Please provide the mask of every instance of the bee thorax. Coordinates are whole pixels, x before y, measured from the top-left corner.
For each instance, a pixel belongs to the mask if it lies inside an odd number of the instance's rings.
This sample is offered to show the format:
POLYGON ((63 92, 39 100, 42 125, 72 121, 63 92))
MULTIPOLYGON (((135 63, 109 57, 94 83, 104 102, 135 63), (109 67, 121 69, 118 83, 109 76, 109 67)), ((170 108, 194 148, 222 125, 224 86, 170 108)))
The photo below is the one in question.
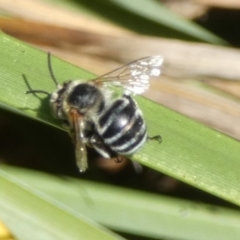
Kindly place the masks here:
POLYGON ((100 90, 94 86, 86 83, 83 84, 80 84, 76 86, 75 87, 69 94, 66 100, 67 104, 72 107, 76 108, 78 110, 80 114, 89 114, 94 111, 94 114, 99 113, 101 112, 104 107, 105 103, 104 98, 100 90))

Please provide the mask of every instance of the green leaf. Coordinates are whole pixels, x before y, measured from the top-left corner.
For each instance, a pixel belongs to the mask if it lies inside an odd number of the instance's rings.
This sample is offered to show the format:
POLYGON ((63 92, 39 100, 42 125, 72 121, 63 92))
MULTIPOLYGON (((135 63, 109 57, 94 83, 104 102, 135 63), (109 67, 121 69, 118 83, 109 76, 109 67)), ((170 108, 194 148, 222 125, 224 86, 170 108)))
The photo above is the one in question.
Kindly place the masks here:
MULTIPOLYGON (((158 1, 150 0, 134 0, 130 1, 126 0, 115 0, 114 3, 119 6, 135 14, 144 18, 152 21, 155 23, 159 24, 159 28, 155 28, 155 34, 161 31, 163 27, 165 31, 170 33, 173 32, 173 36, 172 37, 176 38, 176 36, 179 38, 189 39, 192 38, 196 40, 212 43, 219 44, 224 44, 225 42, 221 39, 205 29, 192 22, 186 20, 177 15, 170 11, 166 8, 158 1)), ((164 33, 161 33, 161 36, 164 36, 164 33)))
POLYGON ((102 1, 94 0, 90 1, 86 0, 81 0, 77 2, 65 2, 57 0, 50 0, 66 6, 64 7, 74 5, 75 9, 82 11, 86 10, 88 14, 100 17, 123 26, 124 28, 129 29, 142 34, 172 38, 177 39, 206 42, 216 44, 227 44, 224 40, 198 25, 193 22, 186 20, 175 14, 158 1, 152 0, 117 0, 107 1, 109 0, 102 1))
MULTIPOLYGON (((133 157, 133 159, 152 168, 169 175, 203 190, 236 204, 240 205, 240 146, 239 142, 192 120, 140 96, 136 99, 145 116, 149 131, 150 136, 161 134, 163 139, 162 145, 155 141, 149 141, 140 152, 133 157)), ((27 77, 33 89, 52 91, 55 87, 50 77, 47 62, 47 54, 1 33, 0 38, 0 50, 1 61, 0 68, 0 101, 4 107, 18 112, 45 122, 54 126, 60 127, 59 123, 51 117, 48 104, 48 100, 44 95, 42 100, 30 95, 23 94, 27 89, 22 77, 23 72, 27 77)), ((53 57, 52 63, 56 77, 60 83, 68 79, 91 78, 93 75, 85 71, 53 57)))
MULTIPOLYGON (((51 239, 85 239, 122 239, 122 238, 104 228, 80 213, 72 210, 72 208, 62 204, 56 197, 57 193, 57 189, 52 189, 55 193, 55 200, 48 194, 46 190, 53 186, 51 180, 47 178, 42 182, 44 175, 39 175, 32 172, 25 172, 18 169, 9 170, 8 168, 1 167, 0 174, 0 185, 1 189, 0 194, 0 216, 12 231, 14 236, 18 239, 34 239, 46 239, 44 240, 51 239), (39 180, 42 179, 35 187, 32 181, 39 180), (44 188, 45 192, 38 189, 40 185, 44 188)), ((60 182, 55 187, 61 188, 60 182)), ((64 194, 61 198, 64 199, 64 194)))
POLYGON ((118 239, 116 235, 107 233, 104 229, 94 224, 92 220, 96 221, 114 230, 132 234, 155 238, 160 238, 194 240, 203 240, 207 239, 216 240, 223 239, 234 240, 240 238, 240 215, 239 211, 229 210, 223 208, 200 204, 168 197, 135 191, 88 181, 59 177, 27 170, 19 169, 5 166, 0 168, 0 216, 11 230, 15 236, 22 236, 17 239, 31 239, 34 232, 34 239, 118 239))

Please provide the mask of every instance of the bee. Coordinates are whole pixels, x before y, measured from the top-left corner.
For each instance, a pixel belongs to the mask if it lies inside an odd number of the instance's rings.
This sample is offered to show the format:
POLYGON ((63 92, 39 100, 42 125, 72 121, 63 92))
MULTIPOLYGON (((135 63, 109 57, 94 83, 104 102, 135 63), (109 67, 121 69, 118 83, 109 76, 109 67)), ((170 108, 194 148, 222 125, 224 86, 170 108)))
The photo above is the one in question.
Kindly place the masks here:
MULTIPOLYGON (((59 85, 53 73, 50 53, 48 53, 48 65, 50 74, 52 79, 56 85, 56 90, 51 93, 41 90, 32 90, 24 75, 23 76, 29 89, 26 93, 29 94, 43 93, 48 95, 50 99, 50 105, 51 111, 54 117, 61 120, 67 127, 69 133, 73 140, 75 147, 76 162, 80 172, 84 172, 88 168, 88 164, 86 150, 86 146, 92 147, 102 156, 108 159, 112 158, 119 159, 119 156, 128 156, 132 155, 142 147, 148 138, 146 124, 141 111, 137 104, 132 97, 132 95, 141 94, 149 88, 149 80, 153 77, 158 77, 161 73, 161 67, 163 60, 163 56, 152 56, 146 57, 136 60, 108 73, 91 80, 92 81, 74 80, 67 81, 59 85), (122 91, 120 96, 114 97, 110 87, 119 87, 122 91)), ((159 134, 156 138, 160 139, 159 134)))

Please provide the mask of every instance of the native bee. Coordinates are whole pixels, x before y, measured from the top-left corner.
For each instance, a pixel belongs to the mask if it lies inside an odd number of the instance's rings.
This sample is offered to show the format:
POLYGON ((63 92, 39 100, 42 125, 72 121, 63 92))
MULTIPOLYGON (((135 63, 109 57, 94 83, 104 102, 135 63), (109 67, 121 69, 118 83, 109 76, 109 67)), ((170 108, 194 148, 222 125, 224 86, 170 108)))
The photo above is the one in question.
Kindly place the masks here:
POLYGON ((55 91, 51 93, 41 90, 33 90, 28 83, 24 75, 23 76, 30 90, 25 93, 42 93, 47 94, 50 98, 50 107, 54 117, 61 120, 66 125, 75 145, 76 162, 81 172, 86 171, 88 164, 86 150, 86 145, 95 149, 99 154, 105 158, 118 158, 118 156, 128 156, 133 154, 143 146, 148 136, 145 122, 141 111, 131 95, 137 94, 141 94, 148 89, 150 78, 159 76, 161 72, 161 67, 163 60, 163 56, 152 56, 142 58, 127 64, 113 71, 98 77, 90 81, 76 80, 70 80, 59 85, 53 73, 51 62, 51 56, 48 52, 48 63, 50 74, 57 87, 55 91), (114 97, 110 88, 111 86, 120 87, 123 91, 122 96, 114 97))

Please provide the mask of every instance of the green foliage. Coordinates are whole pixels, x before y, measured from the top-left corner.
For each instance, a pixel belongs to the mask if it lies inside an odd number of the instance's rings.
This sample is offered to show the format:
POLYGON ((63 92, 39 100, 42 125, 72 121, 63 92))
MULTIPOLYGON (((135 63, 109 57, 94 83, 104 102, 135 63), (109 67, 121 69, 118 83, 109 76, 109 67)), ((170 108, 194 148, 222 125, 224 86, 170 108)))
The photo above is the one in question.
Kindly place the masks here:
MULTIPOLYGON (((64 180, 46 175, 20 169, 14 169, 1 166, 0 175, 0 216, 11 228, 19 239, 33 239, 30 234, 34 232, 34 239, 79 239, 79 235, 83 239, 120 239, 120 237, 95 223, 96 221, 114 230, 149 237, 165 237, 181 239, 236 239, 240 238, 239 225, 239 212, 218 208, 214 212, 206 206, 170 198, 116 188, 94 183, 70 179, 64 180)), ((149 129, 149 135, 161 134, 163 139, 161 144, 150 140, 141 151, 132 158, 137 161, 158 171, 162 172, 210 193, 236 204, 240 205, 240 160, 240 144, 235 140, 142 97, 135 97, 144 113, 149 129)), ((33 89, 42 89, 50 92, 56 88, 50 77, 45 53, 1 33, 0 38, 0 54, 1 58, 0 71, 0 106, 8 110, 33 118, 61 129, 60 123, 51 117, 46 96, 37 97, 23 94, 28 89, 21 74, 26 76, 33 89)), ((176 37, 183 39, 203 41, 218 44, 224 44, 222 40, 202 29, 175 16, 161 6, 156 6, 154 1, 122 1, 91 1, 92 11, 98 14, 102 11, 103 16, 142 33, 159 36, 176 37)), ((94 75, 53 57, 52 63, 56 77, 60 83, 69 79, 91 79, 94 75)), ((89 8, 89 1, 79 1, 85 8, 89 8)))
POLYGON ((234 240, 240 238, 240 212, 225 209, 162 196, 125 189, 114 186, 109 186, 93 182, 68 178, 63 178, 33 171, 7 167, 2 166, 0 170, 0 212, 1 217, 18 239, 32 239, 34 233, 34 239, 72 239, 122 239, 92 221, 95 221, 117 231, 153 238, 196 240, 202 240, 207 239, 216 240, 223 239, 234 240))
MULTIPOLYGON (((142 97, 136 97, 137 101, 144 113, 149 129, 150 136, 155 135, 157 133, 161 134, 164 141, 160 144, 156 141, 149 141, 143 149, 132 158, 135 160, 154 169, 170 175, 178 179, 236 204, 240 204, 239 196, 240 190, 239 182, 240 180, 240 161, 238 161, 240 154, 240 146, 239 142, 207 127, 142 97)), ((39 51, 1 33, 0 38, 0 44, 4 44, 5 47, 0 49, 0 54, 2 57, 2 62, 0 72, 0 101, 4 107, 37 119, 60 128, 58 121, 52 118, 49 111, 48 100, 45 95, 43 100, 31 95, 25 95, 26 85, 21 75, 25 74, 33 89, 42 89, 51 92, 55 87, 50 77, 46 59, 46 53, 39 51)), ((53 65, 56 76, 59 81, 65 81, 66 79, 91 78, 93 75, 71 65, 58 59, 53 58, 53 65)))
POLYGON ((117 0, 113 1, 105 0, 100 1, 96 0, 87 1, 89 0, 67 1, 67 2, 60 0, 48 0, 49 2, 58 4, 68 8, 72 8, 75 11, 81 11, 97 18, 101 18, 117 24, 140 34, 185 40, 205 42, 215 44, 227 44, 224 40, 198 25, 193 22, 186 20, 179 16, 178 16, 163 6, 160 1, 150 0, 117 0))

